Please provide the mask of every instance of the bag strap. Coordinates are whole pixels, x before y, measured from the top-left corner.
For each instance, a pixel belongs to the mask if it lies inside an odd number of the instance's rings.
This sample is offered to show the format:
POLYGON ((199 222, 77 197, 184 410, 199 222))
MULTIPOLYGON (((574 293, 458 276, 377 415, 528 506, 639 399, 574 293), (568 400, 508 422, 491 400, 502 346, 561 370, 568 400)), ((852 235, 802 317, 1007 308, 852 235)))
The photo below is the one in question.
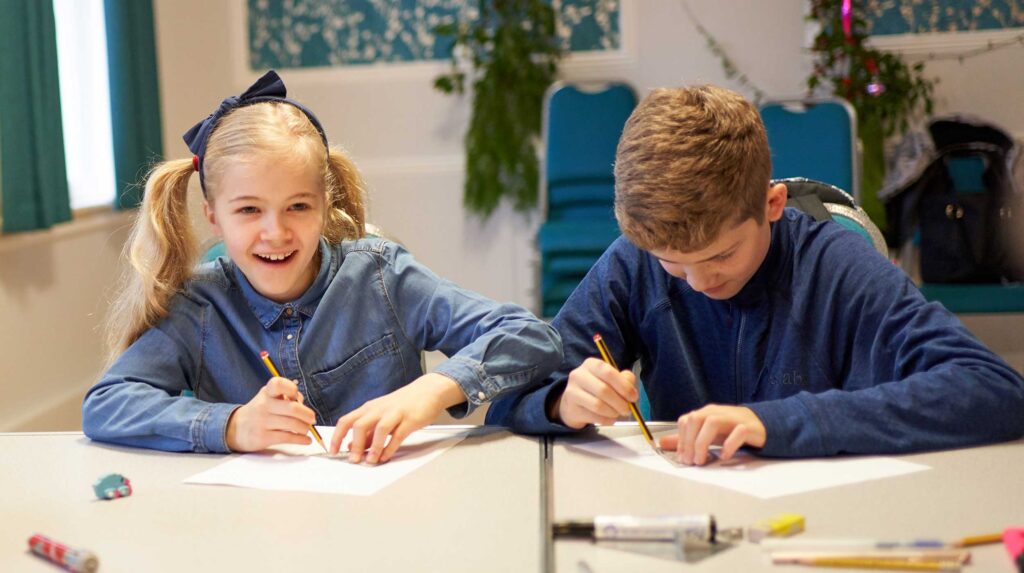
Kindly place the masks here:
POLYGON ((821 199, 815 194, 791 196, 787 199, 786 207, 795 207, 811 216, 817 221, 827 221, 832 220, 832 217, 825 207, 821 199))

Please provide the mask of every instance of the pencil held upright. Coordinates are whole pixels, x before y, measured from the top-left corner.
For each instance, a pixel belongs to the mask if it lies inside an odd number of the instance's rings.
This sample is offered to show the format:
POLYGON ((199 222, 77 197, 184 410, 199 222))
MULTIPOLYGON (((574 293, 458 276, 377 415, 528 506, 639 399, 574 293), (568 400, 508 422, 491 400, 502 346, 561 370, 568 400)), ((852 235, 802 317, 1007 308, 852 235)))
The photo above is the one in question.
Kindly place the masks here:
MULTIPOLYGON (((642 417, 634 402, 629 402, 628 406, 632 415, 638 424, 646 441, 660 453, 660 449, 655 444, 653 436, 642 417)), ((593 339, 604 361, 618 371, 618 367, 600 334, 594 334, 593 339)))
MULTIPOLYGON (((281 376, 271 360, 267 351, 261 351, 260 356, 271 375, 275 377, 279 377, 281 376)), ((324 451, 329 453, 327 448, 321 436, 315 426, 311 424, 309 427, 311 433, 317 442, 324 450, 324 451)))

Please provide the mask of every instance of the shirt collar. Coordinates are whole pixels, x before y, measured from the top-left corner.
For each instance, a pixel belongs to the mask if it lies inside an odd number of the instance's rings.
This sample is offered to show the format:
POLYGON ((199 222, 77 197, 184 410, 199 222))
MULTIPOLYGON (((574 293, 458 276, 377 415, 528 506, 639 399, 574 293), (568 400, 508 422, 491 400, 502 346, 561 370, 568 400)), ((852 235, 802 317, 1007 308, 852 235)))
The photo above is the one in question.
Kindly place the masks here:
POLYGON ((325 238, 321 237, 319 246, 320 256, 320 267, 316 277, 311 285, 298 299, 283 304, 275 302, 258 293, 240 270, 237 265, 232 265, 233 275, 240 288, 247 303, 257 318, 265 328, 269 328, 283 316, 297 312, 308 317, 312 316, 336 271, 337 262, 325 238))

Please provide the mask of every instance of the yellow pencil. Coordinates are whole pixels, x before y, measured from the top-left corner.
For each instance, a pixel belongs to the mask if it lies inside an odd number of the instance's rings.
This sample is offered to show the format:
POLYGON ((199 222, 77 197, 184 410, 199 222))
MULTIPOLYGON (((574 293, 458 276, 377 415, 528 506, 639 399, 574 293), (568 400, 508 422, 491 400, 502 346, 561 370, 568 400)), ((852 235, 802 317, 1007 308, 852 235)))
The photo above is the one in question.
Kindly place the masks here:
POLYGON ((1000 533, 993 533, 984 535, 972 536, 963 538, 958 541, 952 543, 949 545, 956 547, 966 547, 985 544, 1000 543, 1003 541, 1003 535, 1000 533))
MULTIPOLYGON (((640 428, 646 441, 660 453, 660 448, 655 443, 652 435, 635 404, 630 401, 628 404, 630 411, 640 428)), ((604 361, 617 370, 619 370, 606 345, 600 334, 596 334, 592 337, 604 361)))
MULTIPOLYGON (((275 377, 279 377, 281 376, 272 362, 267 351, 261 351, 260 356, 271 375, 275 377)), ((319 443, 326 453, 329 453, 318 431, 313 424, 308 426, 313 436, 316 440, 319 443)))

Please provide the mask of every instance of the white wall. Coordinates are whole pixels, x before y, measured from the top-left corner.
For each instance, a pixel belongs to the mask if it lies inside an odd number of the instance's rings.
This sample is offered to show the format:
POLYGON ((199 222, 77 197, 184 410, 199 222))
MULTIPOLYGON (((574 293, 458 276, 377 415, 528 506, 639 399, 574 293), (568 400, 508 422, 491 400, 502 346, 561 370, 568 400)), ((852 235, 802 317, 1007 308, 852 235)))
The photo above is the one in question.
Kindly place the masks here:
POLYGON ((125 214, 111 214, 59 227, 55 230, 21 234, 0 239, 0 345, 5 373, 0 381, 0 431, 40 429, 73 429, 80 425, 80 404, 83 395, 99 374, 104 360, 104 347, 98 326, 105 311, 110 285, 119 272, 119 255, 126 238, 129 219, 125 214))
MULTIPOLYGON (((445 68, 443 62, 281 71, 293 94, 317 112, 331 139, 348 147, 370 184, 371 219, 405 242, 419 258, 443 276, 497 299, 510 300, 534 308, 533 238, 537 220, 504 209, 484 223, 462 213, 462 134, 468 118, 468 102, 433 91, 432 78, 445 68)), ((0 238, 0 342, 7 370, 0 384, 0 430, 45 427, 60 429, 73 427, 74 421, 45 426, 54 408, 73 411, 101 365, 102 345, 96 329, 124 239, 123 218, 112 217, 84 226, 77 224, 42 234, 0 238)), ((246 70, 244 0, 155 0, 155 10, 165 147, 168 158, 188 155, 180 134, 212 111, 224 96, 241 92, 259 74, 246 70)), ((680 3, 668 0, 623 0, 623 51, 610 55, 569 57, 563 67, 566 79, 626 79, 642 94, 653 87, 708 82, 734 87, 685 16, 680 3)), ((803 0, 689 0, 693 10, 752 81, 772 97, 800 96, 809 67, 803 47, 806 40, 803 0)), ((933 62, 926 70, 943 78, 936 91, 940 112, 973 110, 1024 135, 1024 118, 1019 103, 1024 87, 1024 55, 1020 46, 964 62, 933 62)), ((932 38, 886 41, 910 52, 931 49, 932 38)), ((942 42, 972 40, 976 36, 960 34, 938 38, 942 42)))

